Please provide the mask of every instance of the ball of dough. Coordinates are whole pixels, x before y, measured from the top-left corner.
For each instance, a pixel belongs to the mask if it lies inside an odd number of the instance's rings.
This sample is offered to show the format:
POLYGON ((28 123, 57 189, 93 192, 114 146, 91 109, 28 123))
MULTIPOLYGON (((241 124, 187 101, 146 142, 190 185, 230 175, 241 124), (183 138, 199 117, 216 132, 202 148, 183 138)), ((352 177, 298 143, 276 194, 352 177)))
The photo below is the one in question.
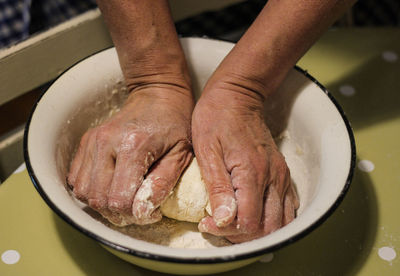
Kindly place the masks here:
POLYGON ((160 209, 163 215, 167 217, 182 221, 194 222, 197 223, 203 218, 208 215, 210 209, 207 191, 204 183, 202 179, 196 158, 194 158, 181 177, 170 196, 161 204, 160 209))

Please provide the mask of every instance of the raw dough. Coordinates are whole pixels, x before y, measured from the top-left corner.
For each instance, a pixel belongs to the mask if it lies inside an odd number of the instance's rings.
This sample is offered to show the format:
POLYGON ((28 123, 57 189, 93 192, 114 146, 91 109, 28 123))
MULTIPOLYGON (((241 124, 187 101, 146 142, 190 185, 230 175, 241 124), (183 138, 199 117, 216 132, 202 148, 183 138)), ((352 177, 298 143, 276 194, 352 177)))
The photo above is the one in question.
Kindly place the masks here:
POLYGON ((160 209, 163 215, 167 217, 182 221, 193 222, 197 223, 204 217, 208 215, 209 206, 207 207, 209 201, 207 192, 203 181, 200 172, 196 158, 193 159, 174 189, 171 195, 161 204, 160 209))

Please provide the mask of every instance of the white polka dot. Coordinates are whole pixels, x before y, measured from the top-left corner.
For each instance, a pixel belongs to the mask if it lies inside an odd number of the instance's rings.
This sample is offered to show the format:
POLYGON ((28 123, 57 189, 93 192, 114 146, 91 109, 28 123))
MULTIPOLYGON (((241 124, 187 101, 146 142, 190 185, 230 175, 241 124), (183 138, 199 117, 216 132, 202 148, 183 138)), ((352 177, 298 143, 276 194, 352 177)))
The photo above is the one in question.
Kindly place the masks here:
POLYGON ((274 257, 274 254, 272 253, 271 253, 264 255, 260 260, 260 262, 264 263, 268 263, 272 261, 274 257))
POLYGON ((342 95, 347 96, 349 97, 354 95, 355 93, 355 88, 353 86, 349 85, 344 85, 340 87, 339 90, 342 95))
POLYGON ((14 264, 18 262, 20 258, 20 255, 18 251, 14 250, 6 250, 1 256, 2 261, 6 264, 14 264))
POLYGON ((398 60, 398 56, 397 53, 396 53, 392 51, 385 51, 382 53, 382 57, 385 61, 390 62, 395 62, 398 60))
POLYGON ((368 172, 372 172, 374 170, 375 166, 371 161, 367 160, 362 160, 358 162, 358 167, 361 171, 368 172))
POLYGON ((14 173, 18 173, 23 172, 26 168, 26 167, 25 163, 21 164, 14 172, 14 173))
POLYGON ((396 257, 396 252, 393 248, 389 247, 383 247, 378 250, 378 254, 380 258, 387 261, 391 261, 395 259, 396 257))

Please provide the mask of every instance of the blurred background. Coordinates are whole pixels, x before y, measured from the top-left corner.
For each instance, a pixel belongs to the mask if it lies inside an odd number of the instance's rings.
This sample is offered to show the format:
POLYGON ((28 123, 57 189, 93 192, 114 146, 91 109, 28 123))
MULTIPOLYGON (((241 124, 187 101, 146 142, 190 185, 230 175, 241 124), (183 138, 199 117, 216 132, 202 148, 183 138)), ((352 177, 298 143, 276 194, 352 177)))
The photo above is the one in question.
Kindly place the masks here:
MULTIPOLYGON (((33 34, 43 31, 96 7, 96 0, 0 0, 0 47, 6 47, 17 43, 22 40, 27 38, 33 34)), ((198 14, 180 20, 176 22, 177 29, 180 34, 187 35, 206 35, 212 37, 226 37, 236 39, 251 23, 265 4, 266 0, 230 1, 218 1, 226 7, 215 10, 207 10, 207 6, 214 1, 202 1, 203 11, 198 14)), ((399 26, 400 12, 400 1, 396 0, 359 0, 349 12, 334 25, 338 27, 349 26, 399 26)))

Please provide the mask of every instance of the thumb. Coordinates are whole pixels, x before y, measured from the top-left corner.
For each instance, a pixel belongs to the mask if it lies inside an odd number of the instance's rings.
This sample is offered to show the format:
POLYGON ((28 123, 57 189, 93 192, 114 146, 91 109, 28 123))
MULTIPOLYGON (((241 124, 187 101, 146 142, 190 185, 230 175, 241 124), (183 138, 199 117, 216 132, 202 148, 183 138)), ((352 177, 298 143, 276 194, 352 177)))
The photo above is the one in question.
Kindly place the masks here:
POLYGON ((206 186, 209 197, 212 212, 212 216, 217 226, 222 227, 229 225, 234 220, 237 211, 237 207, 233 188, 230 176, 225 166, 222 155, 222 151, 218 145, 215 149, 209 146, 204 150, 197 153, 197 158, 202 176, 206 186))
POLYGON ((155 163, 138 190, 135 196, 132 207, 132 213, 136 221, 136 224, 141 224, 141 225, 153 223, 161 220, 162 216, 159 207, 163 201, 167 198, 177 182, 180 176, 191 160, 193 155, 188 144, 184 143, 178 143, 174 148, 163 157, 155 163))

